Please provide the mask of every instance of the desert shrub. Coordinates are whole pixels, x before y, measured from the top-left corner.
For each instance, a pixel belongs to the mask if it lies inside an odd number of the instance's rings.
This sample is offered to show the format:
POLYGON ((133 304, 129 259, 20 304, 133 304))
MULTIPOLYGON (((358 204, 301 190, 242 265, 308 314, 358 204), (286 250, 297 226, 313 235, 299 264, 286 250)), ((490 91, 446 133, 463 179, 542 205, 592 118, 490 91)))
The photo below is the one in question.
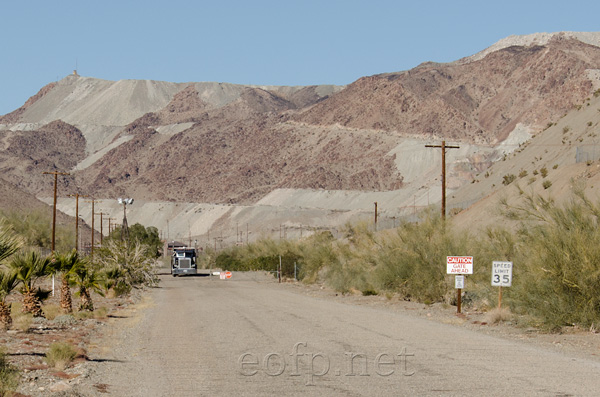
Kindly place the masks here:
POLYGON ((453 286, 446 274, 446 256, 451 255, 467 255, 469 251, 469 234, 453 231, 447 222, 443 221, 437 213, 428 212, 418 224, 406 223, 402 225, 393 233, 382 235, 382 239, 373 247, 375 268, 370 273, 370 279, 375 287, 381 290, 397 292, 403 297, 422 301, 440 302, 444 300, 446 296, 453 286))
POLYGON ((76 349, 70 344, 65 342, 56 342, 51 344, 47 353, 46 354, 46 361, 49 366, 53 367, 58 370, 64 370, 73 360, 76 357, 77 353, 76 349))
POLYGON ((103 275, 107 282, 107 289, 114 288, 118 289, 124 293, 135 287, 152 287, 157 285, 159 281, 156 273, 159 266, 154 246, 146 245, 138 241, 128 244, 118 240, 113 239, 109 241, 99 250, 95 264, 96 268, 105 270, 103 275))
MULTIPOLYGON (((51 230, 52 221, 50 213, 38 210, 24 212, 18 211, 14 211, 0 212, 0 217, 4 218, 6 222, 14 231, 18 236, 22 237, 26 245, 32 247, 39 247, 49 249, 51 248, 51 230)), ((57 223, 56 228, 55 244, 58 251, 67 251, 71 249, 74 242, 74 229, 57 223)))
POLYGON ((223 252, 216 257, 216 267, 223 270, 240 271, 250 270, 236 257, 235 253, 223 252))
POLYGON ((552 182, 548 180, 545 180, 542 184, 543 188, 546 189, 550 188, 552 186, 552 182))
POLYGON ((329 265, 337 263, 339 260, 337 253, 337 242, 331 233, 328 231, 316 233, 301 241, 298 247, 299 255, 302 257, 300 270, 298 278, 306 282, 316 282, 319 278, 321 271, 329 265))
POLYGON ((547 177, 548 173, 548 171, 546 167, 544 167, 540 169, 540 173, 543 178, 547 177))
POLYGON ((557 329, 563 326, 576 324, 587 327, 600 325, 600 296, 597 291, 600 284, 600 230, 599 226, 600 204, 593 204, 582 193, 578 193, 577 198, 562 206, 556 205, 553 201, 536 196, 528 196, 522 205, 511 209, 513 215, 522 220, 523 225, 519 232, 521 242, 515 260, 519 264, 514 271, 511 306, 520 313, 532 315, 548 328, 557 329))
POLYGON ((7 360, 6 353, 0 349, 0 396, 10 396, 17 389, 19 382, 19 373, 18 369, 7 360))
POLYGON ((73 325, 77 323, 77 319, 72 315, 68 314, 65 314, 57 316, 51 321, 55 324, 59 326, 65 327, 71 325, 73 325))
POLYGON ((23 306, 21 302, 12 302, 11 307, 11 314, 13 321, 12 326, 13 328, 22 332, 28 332, 33 324, 33 315, 30 313, 24 313, 22 309, 23 306))
POLYGON ((506 174, 508 175, 504 175, 503 178, 502 184, 504 185, 508 185, 513 182, 516 178, 517 177, 513 174, 506 174))
POLYGON ((63 312, 60 306, 58 305, 45 305, 43 308, 44 316, 46 319, 51 320, 55 319, 58 315, 62 314, 63 312))
POLYGON ((528 175, 528 174, 527 170, 521 170, 519 173, 519 178, 522 178, 528 175))
POLYGON ((485 317, 485 321, 490 324, 497 324, 503 322, 512 320, 512 314, 509 308, 503 307, 501 308, 495 308, 486 313, 485 317))

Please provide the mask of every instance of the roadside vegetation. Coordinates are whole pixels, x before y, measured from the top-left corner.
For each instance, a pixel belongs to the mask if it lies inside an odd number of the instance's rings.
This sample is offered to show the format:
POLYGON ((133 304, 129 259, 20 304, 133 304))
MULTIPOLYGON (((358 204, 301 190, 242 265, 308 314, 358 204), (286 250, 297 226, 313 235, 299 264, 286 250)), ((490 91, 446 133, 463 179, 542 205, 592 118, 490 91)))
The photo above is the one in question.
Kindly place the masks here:
MULTIPOLYGON (((33 325, 41 317, 60 326, 76 323, 79 319, 104 318, 108 315, 106 307, 95 308, 93 294, 116 296, 129 294, 133 288, 144 288, 158 285, 158 280, 155 271, 162 244, 158 238, 158 229, 137 224, 131 227, 128 242, 121 241, 119 229, 103 240, 103 245, 96 250, 93 257, 82 255, 71 247, 74 241, 74 235, 66 231, 57 230, 56 241, 57 250, 54 254, 46 255, 50 250, 51 222, 39 213, 24 214, 13 212, 0 216, 0 332, 10 329, 24 333, 30 332, 33 325), (60 304, 44 305, 51 292, 47 288, 51 276, 58 277, 60 288, 60 304), (74 314, 73 295, 80 299, 74 314)), ((7 360, 6 354, 0 350, 0 396, 9 395, 18 387, 19 374, 17 368, 7 360)), ((70 364, 76 354, 74 347, 64 343, 53 343, 46 355, 47 364, 58 369, 63 369, 70 364)))
MULTIPOLYGON (((265 270, 276 274, 281 256, 283 277, 293 278, 296 266, 298 279, 306 283, 323 282, 341 293, 381 294, 430 304, 438 302, 455 305, 454 277, 446 275, 446 256, 474 256, 474 275, 469 275, 462 303, 479 309, 492 311, 498 304, 498 289, 490 285, 492 261, 514 261, 513 286, 504 290, 503 305, 521 316, 523 324, 534 325, 550 330, 558 330, 565 325, 600 329, 600 227, 600 203, 593 203, 581 193, 575 193, 569 202, 561 205, 540 196, 526 196, 521 190, 521 204, 514 206, 503 203, 504 216, 514 221, 513 228, 492 228, 474 233, 455 231, 450 221, 443 221, 437 212, 425 211, 419 223, 403 223, 396 229, 374 232, 371 226, 365 223, 346 226, 344 238, 337 240, 328 232, 316 232, 309 237, 297 241, 262 239, 243 247, 234 247, 205 257, 209 262, 204 266, 232 270, 265 270)), ((499 317, 502 321, 509 317, 504 309, 499 317)))
MULTIPOLYGON (((48 224, 42 216, 34 214, 27 215, 15 213, 11 213, 0 219, 0 324, 4 329, 12 326, 11 305, 6 303, 6 298, 9 294, 17 292, 22 295, 20 307, 23 313, 29 313, 34 317, 45 317, 44 302, 51 292, 42 287, 49 277, 56 275, 60 280, 60 311, 64 314, 73 313, 72 290, 80 300, 78 311, 94 311, 92 293, 103 295, 107 292, 113 296, 128 294, 132 288, 140 288, 156 286, 158 281, 155 271, 161 247, 157 229, 136 224, 130 228, 129 241, 121 241, 119 228, 106 238, 102 247, 98 248, 93 258, 83 256, 74 249, 57 250, 54 254, 46 255, 41 253, 48 243, 47 238, 50 234, 48 224)), ((57 242, 61 239, 68 239, 62 245, 68 247, 72 242, 68 234, 57 235, 57 242)))

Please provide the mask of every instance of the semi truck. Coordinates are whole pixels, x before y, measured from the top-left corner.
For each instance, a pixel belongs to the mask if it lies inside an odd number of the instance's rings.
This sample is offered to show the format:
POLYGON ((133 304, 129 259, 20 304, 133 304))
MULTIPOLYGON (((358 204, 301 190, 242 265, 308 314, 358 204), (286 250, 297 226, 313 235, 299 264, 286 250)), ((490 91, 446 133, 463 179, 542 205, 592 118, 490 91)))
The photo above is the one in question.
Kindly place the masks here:
POLYGON ((171 260, 171 273, 173 277, 183 274, 197 274, 196 250, 193 248, 182 247, 184 248, 175 248, 172 255, 171 260))

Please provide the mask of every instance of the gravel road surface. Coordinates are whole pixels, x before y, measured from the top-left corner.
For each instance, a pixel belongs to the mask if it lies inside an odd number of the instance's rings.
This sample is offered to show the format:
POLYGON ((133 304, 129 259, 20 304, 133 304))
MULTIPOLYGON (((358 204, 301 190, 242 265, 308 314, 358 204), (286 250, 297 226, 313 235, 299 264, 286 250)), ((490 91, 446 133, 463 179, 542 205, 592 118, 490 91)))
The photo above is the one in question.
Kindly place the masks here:
POLYGON ((502 339, 466 329, 384 309, 344 304, 299 293, 264 276, 238 273, 230 280, 220 280, 216 277, 162 277, 161 287, 151 292, 152 304, 139 312, 139 322, 130 321, 113 348, 106 353, 91 379, 105 395, 131 396, 296 395, 335 395, 346 396, 399 395, 439 396, 458 395, 488 396, 527 395, 557 396, 576 395, 597 395, 600 388, 600 362, 554 351, 522 342, 502 339))

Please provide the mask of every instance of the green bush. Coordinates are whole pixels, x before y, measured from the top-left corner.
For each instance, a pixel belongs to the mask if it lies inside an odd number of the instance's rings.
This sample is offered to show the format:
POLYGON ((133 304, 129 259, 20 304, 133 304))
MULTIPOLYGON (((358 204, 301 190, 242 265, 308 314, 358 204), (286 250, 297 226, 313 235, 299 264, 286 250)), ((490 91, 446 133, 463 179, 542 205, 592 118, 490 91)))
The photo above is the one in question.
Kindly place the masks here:
POLYGON ((364 295, 379 294, 424 302, 451 302, 455 295, 452 277, 446 275, 446 255, 468 255, 474 257, 474 274, 468 276, 465 303, 486 309, 497 306, 497 288, 490 286, 490 268, 493 260, 514 261, 513 286, 504 290, 503 300, 513 313, 527 316, 533 323, 551 330, 574 324, 584 327, 600 327, 600 204, 593 204, 580 192, 571 202, 563 206, 556 205, 552 200, 534 196, 521 195, 521 203, 511 206, 504 202, 504 216, 523 225, 507 229, 498 227, 473 232, 459 232, 435 212, 426 212, 418 223, 402 223, 396 229, 376 232, 366 223, 345 226, 344 239, 335 240, 330 233, 318 233, 299 241, 262 240, 244 247, 239 247, 222 252, 216 262, 229 270, 276 270, 281 255, 285 275, 292 276, 294 260, 299 264, 299 276, 306 282, 322 281, 340 292, 361 291, 364 295))
POLYGON ((600 296, 598 292, 600 285, 600 230, 599 225, 600 205, 591 203, 583 194, 578 194, 579 199, 572 201, 561 207, 552 201, 538 197, 528 197, 525 204, 513 210, 516 215, 520 215, 524 225, 519 232, 521 242, 515 260, 519 264, 515 269, 511 304, 517 312, 531 315, 545 327, 551 329, 558 329, 563 326, 576 324, 585 327, 600 326, 600 296))
MULTIPOLYGON (((27 246, 51 249, 52 217, 50 212, 43 212, 38 210, 19 212, 21 211, 0 211, 0 215, 18 236, 22 237, 27 246)), ((67 251, 73 248, 75 238, 74 227, 57 224, 56 229, 55 243, 57 251, 67 251)))

